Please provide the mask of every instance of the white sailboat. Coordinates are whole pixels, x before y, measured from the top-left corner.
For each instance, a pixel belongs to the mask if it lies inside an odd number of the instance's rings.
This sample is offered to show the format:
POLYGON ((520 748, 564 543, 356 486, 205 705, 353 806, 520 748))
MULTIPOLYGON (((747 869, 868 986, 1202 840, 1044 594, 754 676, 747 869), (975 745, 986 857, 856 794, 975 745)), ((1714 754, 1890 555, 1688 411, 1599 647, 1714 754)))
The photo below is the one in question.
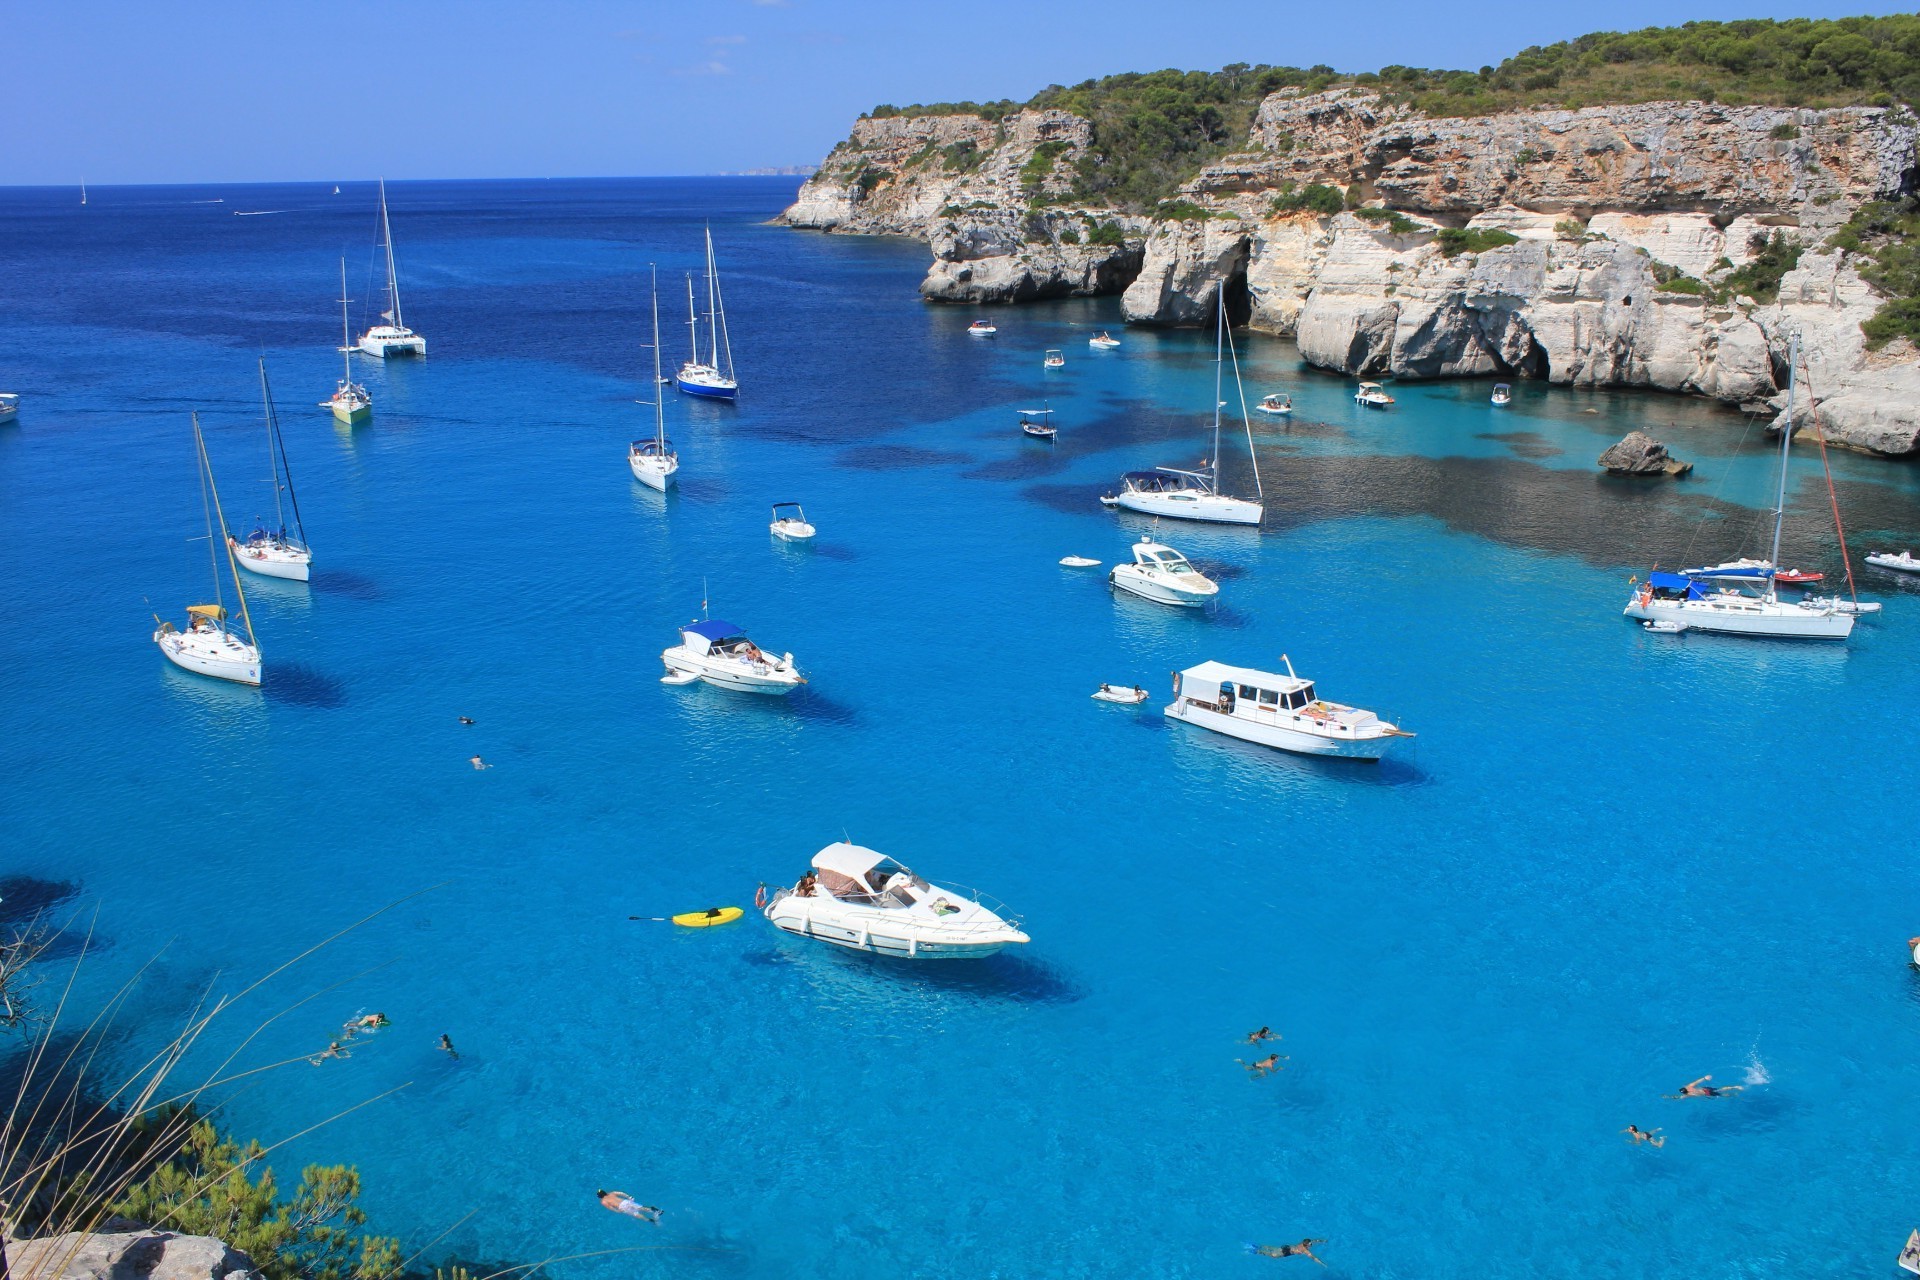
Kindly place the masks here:
POLYGON ((364 386, 353 381, 351 377, 351 354, 353 350, 347 307, 350 300, 347 296, 346 283, 346 264, 344 256, 341 260, 343 345, 339 348, 343 358, 343 377, 338 382, 335 393, 320 407, 328 407, 338 421, 350 425, 364 421, 370 416, 372 401, 364 386))
POLYGON ((1799 345, 1797 334, 1790 346, 1787 409, 1783 424, 1771 553, 1765 561, 1734 562, 1680 574, 1650 572, 1646 584, 1636 584, 1624 611, 1625 616, 1651 623, 1674 623, 1681 628, 1728 634, 1782 638, 1844 640, 1850 636, 1858 614, 1838 607, 1834 601, 1784 601, 1779 598, 1776 582, 1793 427, 1799 345))
MULTIPOLYGON (((1260 501, 1249 501, 1222 494, 1217 484, 1225 352, 1231 348, 1224 316, 1224 289, 1217 304, 1216 341, 1216 373, 1212 455, 1193 471, 1163 466, 1151 471, 1127 472, 1118 491, 1101 497, 1102 504, 1150 515, 1205 522, 1259 526, 1263 517, 1264 494, 1254 453, 1250 422, 1246 415, 1243 389, 1240 394, 1249 453, 1260 501)), ((1236 353, 1234 360, 1237 389, 1240 383, 1236 353)))
POLYGON ((358 348, 364 354, 383 359, 393 356, 426 356, 426 344, 424 338, 405 326, 398 287, 389 213, 382 179, 380 183, 380 203, 381 237, 386 265, 388 308, 380 314, 387 323, 373 326, 359 339, 358 348))
POLYGON ((88 203, 86 187, 83 179, 80 183, 80 204, 84 207, 88 203))
POLYGON ((652 349, 653 359, 652 382, 652 403, 656 412, 656 433, 654 439, 631 442, 629 452, 630 467, 636 479, 651 488, 663 493, 673 482, 679 466, 677 455, 664 433, 664 393, 662 389, 657 288, 657 267, 652 272, 652 349))
POLYGON ((709 338, 708 358, 702 361, 698 317, 695 309, 692 274, 688 273, 689 324, 692 347, 692 356, 678 371, 675 381, 681 391, 698 397, 731 400, 737 398, 738 386, 731 359, 730 346, 710 227, 706 230, 706 280, 709 297, 707 311, 709 338))
POLYGON ((267 441, 276 508, 274 526, 259 524, 244 543, 228 536, 227 541, 240 566, 260 575, 304 582, 309 581, 312 558, 302 524, 264 362, 263 356, 259 361, 265 414, 267 441), (293 517, 293 530, 290 534, 286 521, 289 506, 293 517))
POLYGON ((188 605, 185 631, 157 618, 153 640, 166 658, 181 668, 220 679, 256 686, 261 683, 263 665, 227 532, 203 439, 195 413, 192 425, 215 591, 215 603, 188 605), (230 619, 222 598, 219 548, 228 550, 227 560, 245 632, 244 641, 230 629, 230 619), (214 536, 217 522, 219 539, 214 536))

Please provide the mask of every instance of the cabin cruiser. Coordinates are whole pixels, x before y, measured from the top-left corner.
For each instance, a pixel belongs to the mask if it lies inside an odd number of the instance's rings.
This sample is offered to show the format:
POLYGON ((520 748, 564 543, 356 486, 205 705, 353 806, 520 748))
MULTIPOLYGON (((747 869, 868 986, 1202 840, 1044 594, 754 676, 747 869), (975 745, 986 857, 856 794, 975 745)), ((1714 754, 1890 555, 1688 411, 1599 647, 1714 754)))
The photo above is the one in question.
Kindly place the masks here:
POLYGON ((761 907, 766 918, 784 931, 854 950, 914 959, 969 959, 993 955, 1007 946, 1028 943, 1028 935, 970 891, 931 884, 901 864, 874 850, 845 841, 827 846, 813 857, 809 871, 791 888, 778 889, 761 907))
POLYGON ((1105 330, 1089 338, 1089 346, 1094 349, 1107 350, 1120 348, 1121 344, 1119 340, 1112 338, 1105 330))
POLYGON ((771 533, 784 541, 803 541, 813 538, 816 533, 816 527, 807 521, 800 503, 784 502, 773 504, 772 510, 773 518, 770 524, 771 533))
POLYGON ((1636 583, 1623 615, 1645 621, 1674 621, 1690 629, 1720 633, 1781 638, 1847 640, 1858 615, 1831 602, 1783 601, 1776 596, 1770 567, 1718 566, 1697 575, 1651 571, 1645 583, 1636 583))
POLYGON ((1293 412, 1289 395, 1282 393, 1273 393, 1262 398, 1257 407, 1261 412, 1273 415, 1289 415, 1293 412))
POLYGON ((1354 397, 1357 404, 1364 407, 1386 408, 1396 403, 1394 398, 1386 392, 1378 382, 1360 382, 1354 397))
POLYGON ((1400 739, 1415 736, 1365 710, 1320 699, 1311 681, 1297 677, 1285 657, 1288 669, 1285 675, 1207 661, 1174 674, 1174 700, 1163 709, 1166 716, 1247 741, 1292 752, 1378 761, 1400 739))
POLYGON ((285 528, 272 532, 263 527, 256 527, 244 543, 228 535, 227 541, 240 566, 258 575, 305 582, 310 580, 312 552, 289 535, 285 528))
POLYGON ((1201 607, 1218 594, 1219 585, 1197 571, 1181 553, 1155 541, 1149 536, 1144 536, 1133 548, 1134 563, 1118 564, 1110 572, 1109 579, 1112 587, 1153 601, 1174 606, 1201 607))
POLYGON ((971 336, 982 337, 990 337, 997 334, 997 326, 985 319, 978 319, 970 324, 966 332, 971 336))
POLYGON ((681 627, 682 644, 663 650, 662 660, 673 683, 689 683, 697 679, 727 689, 760 694, 784 696, 806 681, 797 670, 791 652, 776 659, 760 650, 739 627, 721 620, 702 619, 681 627))
POLYGON ((1505 407, 1511 404, 1512 396, 1511 385, 1503 383, 1498 383, 1493 387, 1490 399, 1493 406, 1498 407, 1505 407))
POLYGON ((1226 496, 1215 488, 1215 468, 1205 461, 1195 470, 1161 467, 1151 471, 1126 472, 1118 492, 1100 497, 1101 504, 1156 516, 1216 523, 1259 525, 1263 515, 1262 503, 1226 496))

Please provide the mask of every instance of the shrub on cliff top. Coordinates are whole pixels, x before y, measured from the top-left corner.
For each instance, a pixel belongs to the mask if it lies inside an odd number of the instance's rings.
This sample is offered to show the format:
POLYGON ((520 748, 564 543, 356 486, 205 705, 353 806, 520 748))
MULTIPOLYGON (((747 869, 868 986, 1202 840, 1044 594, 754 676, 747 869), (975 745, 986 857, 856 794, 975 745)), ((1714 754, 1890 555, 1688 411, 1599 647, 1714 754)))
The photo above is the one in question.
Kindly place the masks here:
POLYGON ((1383 223, 1392 234, 1401 235, 1411 234, 1420 230, 1420 225, 1398 212, 1390 209, 1371 207, 1360 207, 1352 210, 1355 216, 1370 222, 1383 223))
POLYGON ((1436 242, 1442 255, 1448 259, 1464 253, 1478 253, 1518 242, 1518 236, 1501 229, 1469 228, 1444 228, 1437 233, 1436 242))
POLYGON ((1756 233, 1748 246, 1753 255, 1749 262, 1732 271, 1720 280, 1720 286, 1729 296, 1748 295, 1760 303, 1771 304, 1777 300, 1782 277, 1797 266, 1804 249, 1799 242, 1777 230, 1769 237, 1764 233, 1756 233))
POLYGON ((1920 202, 1910 197, 1896 201, 1868 202, 1830 240, 1828 245, 1863 257, 1854 264, 1865 281, 1887 299, 1861 327, 1870 347, 1877 349, 1901 335, 1920 344, 1920 202))
POLYGON ((1125 245, 1125 234, 1117 222, 1107 221, 1099 224, 1091 229, 1087 237, 1087 244, 1112 247, 1119 247, 1125 245))
POLYGON ((1273 214, 1279 215, 1304 211, 1329 216, 1343 211, 1347 205, 1346 196, 1337 188, 1318 183, 1311 183, 1303 188, 1295 188, 1288 184, 1271 202, 1270 209, 1273 214))
POLYGON ((1031 197, 1052 172, 1056 159, 1071 147, 1067 141, 1049 140, 1039 144, 1020 170, 1020 180, 1024 191, 1031 197))
POLYGON ((1153 209, 1153 217, 1161 221, 1179 222, 1192 221, 1204 221, 1215 217, 1230 216, 1186 200, 1162 201, 1153 209))

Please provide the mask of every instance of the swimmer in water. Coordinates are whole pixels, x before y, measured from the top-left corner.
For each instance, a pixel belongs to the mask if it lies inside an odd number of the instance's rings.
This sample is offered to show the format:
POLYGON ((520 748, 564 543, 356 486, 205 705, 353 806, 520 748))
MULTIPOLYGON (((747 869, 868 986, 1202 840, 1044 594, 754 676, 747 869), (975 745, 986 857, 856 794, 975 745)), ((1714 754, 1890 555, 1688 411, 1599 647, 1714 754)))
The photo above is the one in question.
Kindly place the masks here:
POLYGON ((1278 1040, 1282 1038, 1271 1031, 1269 1026, 1263 1026, 1248 1035, 1242 1043, 1253 1044, 1271 1040, 1278 1040))
POLYGON ((1285 1069, 1281 1064, 1283 1057, 1277 1053, 1273 1053, 1266 1058, 1250 1063, 1237 1059, 1247 1070, 1251 1075, 1257 1078, 1276 1071, 1285 1069))
POLYGON ((309 1059, 310 1064, 319 1065, 324 1059, 350 1057, 350 1052, 341 1045, 339 1041, 332 1041, 325 1051, 309 1059))
POLYGON ((1325 1243, 1325 1239, 1307 1238, 1295 1244, 1279 1245, 1247 1245, 1248 1251, 1257 1255, 1274 1258, 1283 1258, 1295 1256, 1304 1256, 1323 1266, 1327 1265, 1313 1253, 1312 1246, 1325 1243))
POLYGON ((458 1060, 460 1056, 450 1039, 448 1034, 444 1033, 439 1037, 436 1047, 450 1056, 453 1060, 458 1060))
POLYGON ((470 758, 470 762, 472 766, 476 771, 491 768, 478 754, 470 758))
POLYGON ((640 1204, 625 1192, 600 1189, 595 1193, 602 1206, 614 1212, 623 1214, 659 1226, 661 1212, 659 1208, 640 1204))
POLYGON ((1657 1148, 1663 1147, 1666 1139, 1661 1135, 1661 1130, 1643 1131, 1630 1124, 1621 1132, 1629 1137, 1630 1142, 1635 1145, 1645 1144, 1657 1148))
POLYGON ((1672 1099, 1724 1097, 1741 1091, 1745 1086, 1734 1086, 1716 1087, 1705 1083, 1713 1079, 1710 1074, 1682 1086, 1678 1093, 1666 1096, 1672 1099))

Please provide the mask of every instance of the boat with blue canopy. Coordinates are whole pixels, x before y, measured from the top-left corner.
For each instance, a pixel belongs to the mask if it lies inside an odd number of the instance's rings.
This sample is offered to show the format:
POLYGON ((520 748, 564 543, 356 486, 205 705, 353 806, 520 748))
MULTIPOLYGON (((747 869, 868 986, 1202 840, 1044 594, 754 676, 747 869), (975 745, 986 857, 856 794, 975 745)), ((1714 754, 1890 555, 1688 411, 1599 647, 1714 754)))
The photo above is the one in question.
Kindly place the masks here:
POLYGON ((698 680, 727 689, 765 695, 784 696, 807 681, 797 670, 792 652, 776 658, 762 651, 739 626, 723 620, 705 618, 685 624, 680 630, 681 643, 662 652, 662 659, 668 673, 664 682, 680 684, 698 680))

